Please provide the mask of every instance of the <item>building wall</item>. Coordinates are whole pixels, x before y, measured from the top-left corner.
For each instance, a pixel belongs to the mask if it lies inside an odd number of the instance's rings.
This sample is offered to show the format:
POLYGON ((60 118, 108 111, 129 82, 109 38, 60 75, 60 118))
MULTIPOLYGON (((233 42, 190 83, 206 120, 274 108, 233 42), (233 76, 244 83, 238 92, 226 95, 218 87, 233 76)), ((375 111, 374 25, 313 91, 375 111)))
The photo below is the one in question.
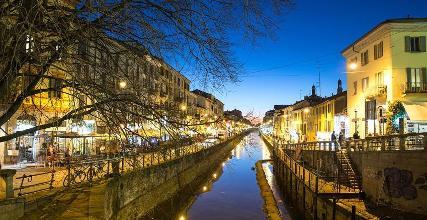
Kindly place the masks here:
MULTIPOLYGON (((355 126, 356 115, 355 110, 357 110, 357 119, 358 131, 362 139, 367 134, 382 134, 385 129, 385 125, 381 126, 378 119, 378 109, 380 106, 387 111, 388 103, 399 100, 407 104, 417 104, 425 107, 427 99, 425 93, 409 94, 405 94, 404 91, 406 81, 406 67, 412 67, 419 68, 426 67, 427 52, 419 52, 415 53, 405 52, 405 36, 427 36, 427 22, 419 22, 411 23, 406 22, 404 23, 385 23, 362 39, 342 53, 346 59, 347 69, 347 78, 348 94, 347 98, 348 106, 348 113, 351 120, 350 133, 352 134, 356 131, 355 126), (376 100, 377 116, 375 121, 366 122, 365 113, 365 100, 376 100), (383 56, 374 61, 374 45, 383 42, 383 56), (365 65, 361 65, 361 53, 368 50, 369 63, 365 65), (368 88, 364 91, 362 89, 363 78, 369 78, 368 88), (382 72, 383 78, 384 86, 377 82, 377 78, 376 74, 382 72), (356 69, 351 68, 351 63, 357 63, 356 69), (357 82, 357 92, 355 91, 354 82, 357 82)), ((420 111, 416 113, 416 118, 420 118, 420 111)), ((427 116, 421 116, 422 120, 427 120, 427 116)))
POLYGON ((375 205, 388 205, 399 210, 427 215, 427 178, 426 174, 427 164, 427 151, 423 151, 406 151, 374 152, 350 152, 350 157, 357 170, 362 176, 363 190, 366 192, 368 200, 375 205))

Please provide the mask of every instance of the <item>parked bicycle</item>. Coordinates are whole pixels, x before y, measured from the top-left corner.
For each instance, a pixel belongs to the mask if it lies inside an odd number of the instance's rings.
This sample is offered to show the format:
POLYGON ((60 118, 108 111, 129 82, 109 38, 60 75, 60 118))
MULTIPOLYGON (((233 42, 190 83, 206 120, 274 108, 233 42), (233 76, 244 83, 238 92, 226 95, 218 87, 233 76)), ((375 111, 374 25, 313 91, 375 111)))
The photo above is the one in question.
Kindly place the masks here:
POLYGON ((79 183, 83 182, 86 178, 86 174, 82 167, 77 167, 69 168, 68 173, 65 177, 63 181, 63 185, 64 187, 68 187, 71 185, 79 184, 79 183))

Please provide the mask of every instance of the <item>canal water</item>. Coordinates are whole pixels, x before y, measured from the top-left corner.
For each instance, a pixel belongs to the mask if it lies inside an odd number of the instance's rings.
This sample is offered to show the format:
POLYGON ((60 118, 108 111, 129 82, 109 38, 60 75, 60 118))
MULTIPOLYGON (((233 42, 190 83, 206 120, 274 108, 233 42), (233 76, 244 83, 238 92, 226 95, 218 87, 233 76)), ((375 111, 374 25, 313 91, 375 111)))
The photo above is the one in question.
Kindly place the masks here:
MULTIPOLYGON (((178 219, 203 220, 247 220, 266 219, 263 209, 263 201, 256 179, 255 163, 259 160, 266 159, 270 159, 270 153, 257 132, 252 132, 243 139, 232 151, 228 159, 222 163, 217 170, 212 173, 211 179, 201 186, 197 194, 187 208, 182 213, 178 219)), ((280 199, 280 195, 275 191, 276 199, 279 203, 279 208, 285 219, 291 219, 280 199)), ((269 183, 273 185, 275 180, 271 172, 271 166, 265 164, 264 169, 266 172, 269 183)))

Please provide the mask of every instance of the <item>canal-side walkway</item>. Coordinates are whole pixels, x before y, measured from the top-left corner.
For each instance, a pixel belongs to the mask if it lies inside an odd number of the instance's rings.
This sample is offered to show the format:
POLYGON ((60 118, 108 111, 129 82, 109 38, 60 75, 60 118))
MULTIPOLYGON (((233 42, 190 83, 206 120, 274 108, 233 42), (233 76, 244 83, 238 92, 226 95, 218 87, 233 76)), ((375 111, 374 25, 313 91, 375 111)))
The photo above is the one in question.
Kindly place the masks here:
POLYGON ((40 203, 35 211, 27 212, 23 219, 108 219, 112 218, 125 219, 133 219, 141 217, 155 209, 157 205, 166 201, 181 189, 193 181, 197 176, 206 172, 212 164, 219 163, 227 156, 232 146, 240 140, 244 134, 242 134, 228 140, 192 154, 159 164, 137 170, 126 172, 112 178, 107 181, 102 181, 93 185, 83 185, 77 188, 61 192, 46 198, 44 204, 40 203), (221 161, 217 160, 222 157, 221 161))
POLYGON ((155 151, 133 154, 128 154, 124 156, 87 158, 83 160, 72 161, 69 166, 45 167, 25 167, 16 170, 13 180, 13 186, 16 197, 24 197, 28 200, 33 200, 44 195, 46 191, 59 190, 65 186, 68 186, 67 182, 68 174, 71 173, 72 180, 71 184, 79 184, 87 182, 99 181, 110 175, 113 171, 113 162, 119 163, 119 172, 124 173, 132 170, 136 168, 146 168, 159 165, 171 161, 193 154, 225 141, 217 139, 215 142, 202 142, 174 148, 167 148, 155 151), (80 174, 81 178, 74 178, 77 172, 80 174))

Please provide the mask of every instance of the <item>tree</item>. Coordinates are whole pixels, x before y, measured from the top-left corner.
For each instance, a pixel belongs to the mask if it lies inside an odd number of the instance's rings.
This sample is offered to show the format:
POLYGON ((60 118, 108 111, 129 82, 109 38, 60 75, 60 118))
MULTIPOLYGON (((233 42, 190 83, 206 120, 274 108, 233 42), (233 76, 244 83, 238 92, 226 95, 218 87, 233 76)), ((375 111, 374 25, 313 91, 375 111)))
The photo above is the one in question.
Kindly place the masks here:
POLYGON ((168 102, 159 100, 159 94, 164 88, 157 85, 159 75, 175 71, 166 62, 175 64, 176 68, 192 72, 197 79, 215 88, 221 87, 225 81, 236 81, 241 67, 232 56, 230 33, 242 33, 251 40, 266 36, 274 31, 274 18, 268 9, 278 13, 291 4, 286 0, 245 1, 227 0, 223 1, 185 0, 176 1, 159 0, 6 0, 0 3, 0 117, 0 126, 3 126, 17 114, 24 115, 36 112, 42 117, 34 127, 12 132, 3 129, 4 135, 0 136, 0 143, 40 130, 55 127, 66 121, 80 121, 87 117, 95 118, 108 128, 111 133, 126 135, 141 135, 126 125, 130 122, 142 122, 161 127, 167 132, 174 134, 178 132, 177 128, 189 125, 183 119, 178 107, 168 102), (61 109, 57 111, 47 110, 52 108, 61 109), (141 75, 147 78, 141 80, 141 75), (48 103, 43 102, 48 97, 48 103))
POLYGON ((393 101, 395 102, 390 102, 388 105, 387 118, 387 132, 388 134, 392 134, 399 133, 399 120, 404 118, 407 117, 407 114, 404 106, 401 101, 393 101))

